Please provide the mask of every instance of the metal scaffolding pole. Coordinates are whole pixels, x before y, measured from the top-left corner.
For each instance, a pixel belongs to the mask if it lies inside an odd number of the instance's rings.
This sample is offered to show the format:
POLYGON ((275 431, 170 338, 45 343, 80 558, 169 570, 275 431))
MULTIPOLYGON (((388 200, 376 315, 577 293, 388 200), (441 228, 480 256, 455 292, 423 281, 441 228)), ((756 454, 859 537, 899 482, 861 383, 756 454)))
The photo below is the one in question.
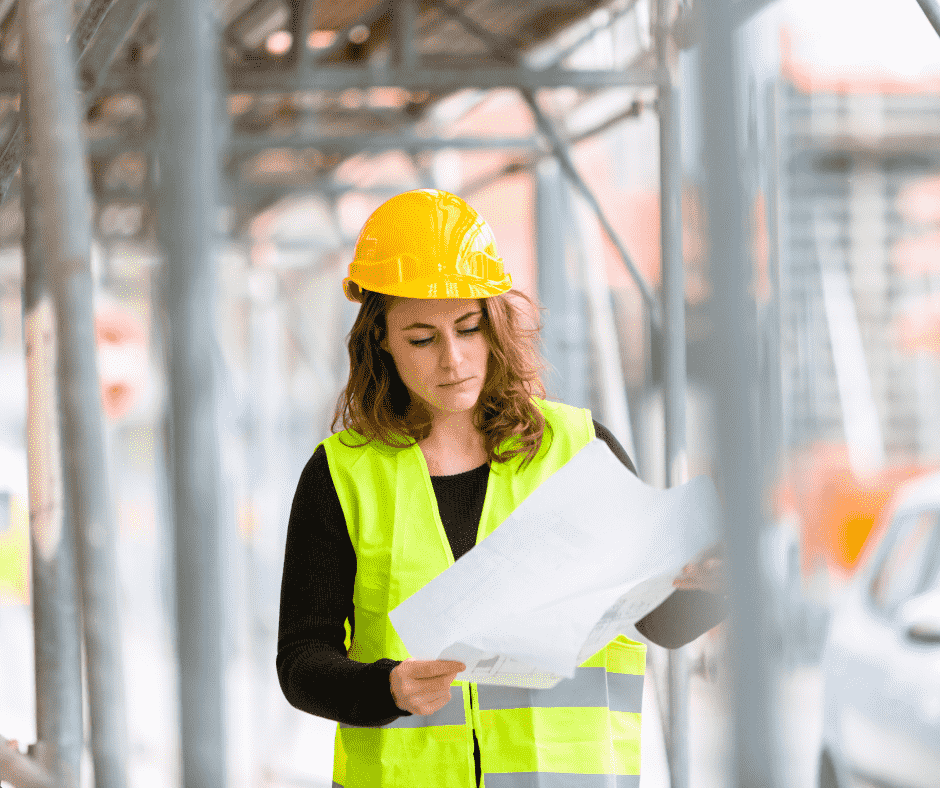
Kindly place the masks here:
POLYGON ((116 530, 109 491, 93 318, 93 285, 90 268, 90 203, 84 158, 81 118, 74 69, 60 64, 74 62, 66 37, 65 12, 57 0, 24 0, 20 19, 24 51, 24 92, 31 115, 28 142, 35 187, 31 194, 40 208, 37 228, 43 243, 43 260, 53 303, 67 511, 74 520, 82 599, 92 751, 97 788, 123 788, 126 784, 126 722, 124 712, 124 688, 117 592, 116 530))
POLYGON ((212 5, 194 0, 165 0, 156 7, 161 45, 158 66, 160 141, 159 232, 165 258, 164 290, 171 430, 171 483, 175 541, 177 644, 180 669, 179 685, 183 784, 189 788, 222 788, 226 782, 226 748, 223 721, 223 626, 226 614, 221 585, 221 485, 216 370, 219 358, 215 336, 214 232, 217 222, 217 140, 221 123, 217 97, 216 61, 218 46, 212 5))
POLYGON ((536 191, 535 211, 538 294, 540 302, 548 309, 548 318, 542 333, 545 357, 552 368, 548 375, 552 395, 564 402, 579 407, 588 407, 586 322, 583 290, 576 283, 581 277, 572 277, 568 241, 571 206, 557 160, 551 158, 544 161, 534 168, 536 191))
POLYGON ((757 376, 756 306, 750 291, 754 272, 748 255, 740 167, 740 110, 738 98, 737 43, 729 0, 714 0, 702 8, 701 79, 709 269, 712 282, 712 356, 715 360, 712 381, 716 404, 718 478, 725 510, 724 541, 728 552, 731 599, 730 670, 733 718, 731 785, 752 788, 768 788, 776 783, 771 717, 772 674, 762 635, 762 619, 765 596, 758 543, 763 522, 760 491, 762 476, 756 438, 758 431, 755 387, 757 376))
MULTIPOLYGON (((32 171, 28 157, 23 164, 22 206, 24 217, 23 249, 24 255, 23 307, 27 376, 27 441, 30 525, 31 591, 34 634, 37 756, 63 788, 78 788, 83 737, 81 655, 81 616, 78 598, 74 527, 74 519, 66 514, 65 508, 58 397, 56 387, 55 323, 50 291, 43 265, 39 205, 33 194, 32 171)), ((22 105, 26 138, 30 138, 27 95, 22 105)), ((3 768, 6 778, 15 783, 18 770, 3 768)))
POLYGON ((782 178, 778 100, 779 81, 767 87, 765 98, 765 111, 767 134, 767 154, 766 221, 768 240, 768 268, 771 297, 764 325, 766 356, 764 363, 768 409, 765 421, 763 457, 765 462, 765 479, 768 483, 778 475, 782 447, 786 446, 784 413, 786 398, 784 394, 785 377, 783 373, 781 350, 782 320, 782 306, 784 302, 783 241, 781 182, 782 178))
MULTIPOLYGON (((661 75, 656 71, 638 67, 613 70, 568 69, 555 67, 536 69, 498 64, 492 61, 473 57, 464 58, 454 57, 440 58, 427 57, 413 73, 400 68, 381 65, 355 66, 331 65, 297 73, 287 73, 273 66, 256 67, 236 66, 227 71, 229 91, 263 94, 319 90, 343 91, 350 88, 397 87, 412 91, 450 92, 467 88, 487 89, 522 86, 531 89, 568 86, 591 88, 637 86, 655 86, 661 75)), ((133 72, 112 74, 112 89, 130 89, 129 83, 139 82, 139 75, 133 72)), ((12 81, 0 81, 0 89, 12 81)))
MULTIPOLYGON (((659 121, 660 183, 660 228, 664 318, 660 334, 663 354, 663 398, 665 457, 665 478, 669 487, 681 485, 687 480, 686 397, 687 366, 686 361, 685 288, 682 240, 681 193, 682 171, 679 102, 679 92, 674 79, 676 54, 669 33, 669 22, 674 6, 670 0, 659 0, 657 8, 656 48, 659 69, 671 77, 659 86, 657 101, 659 121)), ((667 657, 668 730, 667 750, 672 788, 687 788, 689 781, 689 707, 688 662, 685 649, 669 650, 667 657)))
POLYGON ((309 48, 306 40, 313 20, 316 0, 291 0, 291 19, 289 31, 291 35, 291 46, 288 57, 295 70, 302 68, 304 63, 304 54, 309 48))
POLYGON ((409 75, 417 71, 418 61, 418 55, 415 45, 414 38, 418 12, 416 0, 394 0, 392 16, 392 52, 394 65, 409 75))
MULTIPOLYGON (((241 134, 235 135, 226 147, 228 152, 243 155, 272 148, 303 149, 314 147, 325 153, 340 152, 351 155, 361 152, 377 152, 396 149, 415 152, 448 149, 467 150, 514 149, 535 151, 539 146, 536 138, 525 136, 490 137, 484 136, 460 137, 422 136, 410 129, 395 133, 331 135, 294 135, 281 137, 260 137, 241 134)), ((132 145, 135 150, 140 150, 139 141, 120 139, 107 142, 116 145, 132 145)), ((98 143, 103 148, 108 143, 98 143)))

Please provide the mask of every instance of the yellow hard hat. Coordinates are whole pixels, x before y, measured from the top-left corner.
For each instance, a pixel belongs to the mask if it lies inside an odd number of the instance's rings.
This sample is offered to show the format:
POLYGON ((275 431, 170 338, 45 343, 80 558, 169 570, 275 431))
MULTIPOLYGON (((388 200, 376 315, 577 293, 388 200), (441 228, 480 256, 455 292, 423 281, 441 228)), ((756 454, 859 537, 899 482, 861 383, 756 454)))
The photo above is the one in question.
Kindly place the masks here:
POLYGON ((382 204, 367 220, 357 241, 354 260, 349 264, 349 276, 342 282, 347 299, 360 302, 363 289, 403 297, 434 299, 453 298, 485 298, 505 292, 512 287, 511 275, 504 272, 502 259, 497 254, 494 235, 485 220, 460 197, 442 190, 420 189, 399 194, 382 204))

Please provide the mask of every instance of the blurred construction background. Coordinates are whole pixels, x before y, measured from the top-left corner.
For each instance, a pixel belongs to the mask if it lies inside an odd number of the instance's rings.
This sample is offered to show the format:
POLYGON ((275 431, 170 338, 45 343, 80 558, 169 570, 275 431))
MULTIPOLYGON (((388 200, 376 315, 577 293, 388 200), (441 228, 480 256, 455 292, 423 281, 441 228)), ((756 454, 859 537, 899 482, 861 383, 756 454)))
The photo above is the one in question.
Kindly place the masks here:
MULTIPOLYGON (((305 715, 285 703, 274 670, 280 576, 290 501, 302 467, 329 428, 348 365, 344 340, 356 313, 339 288, 359 230, 371 211, 392 194, 423 186, 460 193, 490 222, 515 286, 541 300, 550 396, 591 409, 635 458, 642 479, 662 487, 723 466, 716 322, 725 308, 709 256, 710 172, 718 145, 704 130, 720 92, 733 94, 736 112, 723 120, 733 138, 750 318, 742 333, 753 346, 753 457, 763 630, 775 786, 940 786, 940 623, 918 618, 911 648, 926 670, 875 658, 860 676, 888 673, 900 699, 919 671, 929 705, 910 714, 891 706, 885 735, 857 720, 887 714, 883 704, 842 716, 826 698, 826 644, 833 610, 887 527, 907 482, 940 469, 940 40, 929 20, 933 0, 677 0, 518 0, 510 4, 486 0, 222 0, 191 4, 136 0, 0 1, 0 483, 0 735, 26 747, 57 727, 37 673, 36 583, 31 580, 30 519, 44 463, 75 465, 103 478, 112 528, 114 637, 86 653, 86 671, 108 647, 119 657, 111 688, 121 702, 89 715, 70 746, 80 755, 82 784, 110 788, 179 786, 187 751, 185 675, 177 620, 193 587, 176 584, 180 533, 216 529, 220 604, 212 613, 222 637, 219 753, 226 785, 239 786, 330 786, 334 724, 305 715), (84 232, 102 417, 103 463, 36 435, 56 425, 26 412, 43 374, 26 361, 43 300, 29 295, 32 275, 58 299, 54 273, 29 274, 31 258, 55 265, 62 254, 42 250, 53 224, 73 227, 41 197, 80 179, 89 199, 63 203, 84 232), (71 32, 51 70, 72 80, 48 101, 75 105, 80 158, 45 159, 40 128, 60 122, 46 111, 40 48, 27 48, 24 19, 53 9, 71 32), (191 522, 172 469, 183 467, 170 418, 190 408, 217 446, 217 469, 200 484, 219 504, 191 522), (189 5, 206 55, 173 68, 159 63, 177 8, 189 5), (710 85, 701 49, 722 23, 732 31, 738 58, 723 85, 710 85), (205 139, 186 141, 186 68, 192 68, 205 139), (875 747, 884 761, 915 761, 913 776, 859 761, 851 753, 875 747), (203 243, 175 274, 169 263, 173 235, 203 243), (182 379, 172 364, 188 341, 205 375, 182 379), (209 294, 201 323, 176 302, 186 290, 209 294), (206 216, 187 220, 178 192, 197 197, 205 186, 206 216), (208 380, 210 409, 182 393, 186 380, 208 380), (25 139, 23 85, 36 85, 25 139), (127 736, 105 742, 108 725, 127 736), (24 180, 24 159, 37 183, 24 180)), ((771 785, 735 773, 736 705, 728 700, 726 624, 672 657, 651 648, 641 786, 771 785)), ((885 561, 903 578, 909 554, 927 556, 889 609, 940 588, 940 527, 927 522, 885 561)), ((96 559, 87 549, 71 560, 87 573, 96 559)), ((935 484, 922 507, 940 511, 935 484)), ((101 688, 86 679, 86 707, 101 688)), ((33 555, 49 539, 33 532, 33 555)), ((185 785, 212 785, 188 772, 185 785)))

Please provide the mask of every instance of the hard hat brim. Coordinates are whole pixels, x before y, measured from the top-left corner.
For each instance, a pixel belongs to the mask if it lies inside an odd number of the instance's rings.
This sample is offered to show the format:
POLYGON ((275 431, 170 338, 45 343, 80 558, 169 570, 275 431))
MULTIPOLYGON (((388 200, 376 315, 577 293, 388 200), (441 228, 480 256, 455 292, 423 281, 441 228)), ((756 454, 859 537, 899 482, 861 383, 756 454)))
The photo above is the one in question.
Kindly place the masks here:
POLYGON ((512 286, 511 274, 506 273, 502 279, 496 282, 484 281, 477 277, 454 275, 439 276, 432 279, 378 285, 366 283, 350 277, 343 280, 343 290, 348 300, 361 303, 362 299, 361 294, 363 289, 403 298, 438 299, 460 298, 469 299, 487 298, 507 292, 512 286))

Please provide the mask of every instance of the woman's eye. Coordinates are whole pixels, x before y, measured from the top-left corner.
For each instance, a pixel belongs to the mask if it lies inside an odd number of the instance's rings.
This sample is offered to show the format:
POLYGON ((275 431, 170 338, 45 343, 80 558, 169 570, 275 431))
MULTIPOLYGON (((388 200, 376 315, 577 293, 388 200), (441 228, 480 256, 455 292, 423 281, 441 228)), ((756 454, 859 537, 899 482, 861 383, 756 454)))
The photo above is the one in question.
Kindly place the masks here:
MULTIPOLYGON (((423 339, 413 339, 408 341, 412 346, 421 347, 426 346, 434 340, 434 337, 431 337, 423 339)), ((467 335, 481 331, 481 326, 477 325, 477 326, 465 329, 459 329, 457 333, 461 335, 467 335)))

